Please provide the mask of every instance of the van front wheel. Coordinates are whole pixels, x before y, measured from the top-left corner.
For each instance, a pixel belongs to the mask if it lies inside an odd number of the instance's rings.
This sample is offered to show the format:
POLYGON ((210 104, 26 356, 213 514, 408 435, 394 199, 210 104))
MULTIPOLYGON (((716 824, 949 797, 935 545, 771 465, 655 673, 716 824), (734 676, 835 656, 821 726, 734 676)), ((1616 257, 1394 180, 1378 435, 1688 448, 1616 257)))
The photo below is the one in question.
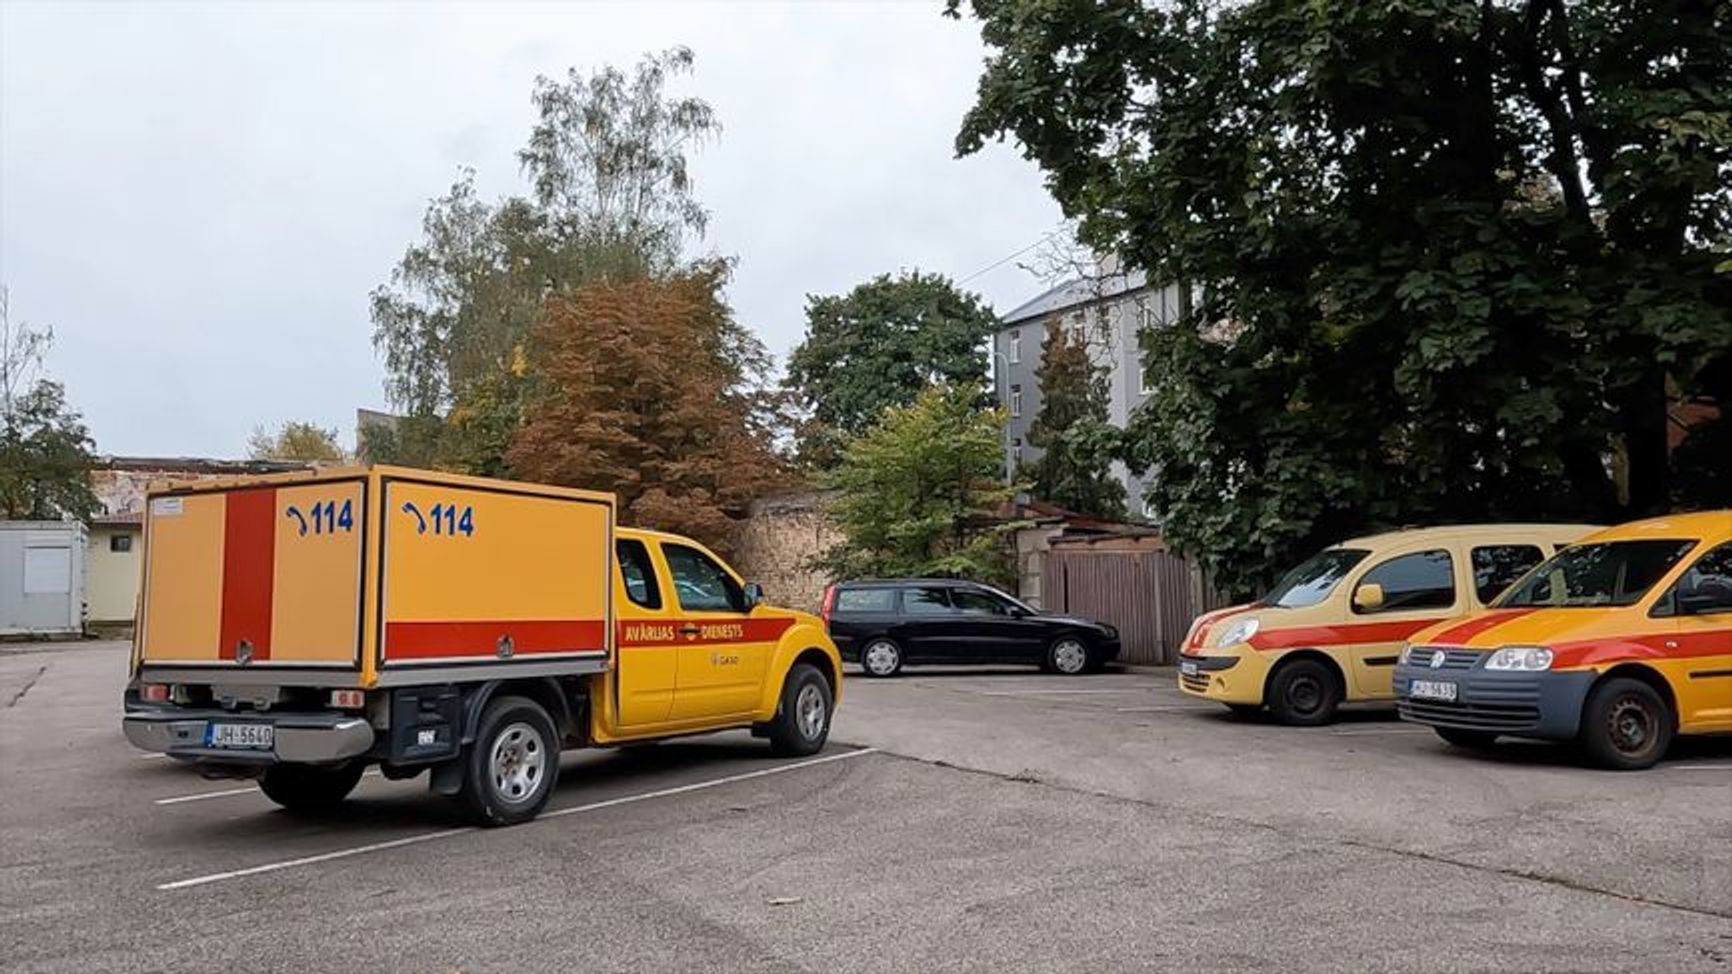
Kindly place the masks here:
POLYGON ((1315 659, 1303 658, 1285 664, 1278 668, 1268 684, 1267 703, 1272 713, 1281 723, 1296 726, 1317 726, 1332 722, 1344 692, 1340 679, 1331 667, 1315 659))
POLYGON ((818 752, 825 744, 830 726, 833 698, 828 682, 814 666, 802 663, 791 668, 785 680, 777 715, 770 726, 769 735, 772 749, 777 755, 804 756, 818 752))

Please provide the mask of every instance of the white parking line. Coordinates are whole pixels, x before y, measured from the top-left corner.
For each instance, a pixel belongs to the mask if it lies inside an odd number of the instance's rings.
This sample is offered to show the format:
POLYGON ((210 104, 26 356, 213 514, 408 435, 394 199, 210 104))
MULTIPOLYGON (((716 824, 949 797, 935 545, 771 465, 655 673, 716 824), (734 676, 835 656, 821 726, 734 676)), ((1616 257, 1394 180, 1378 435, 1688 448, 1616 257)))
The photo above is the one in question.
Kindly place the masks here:
MULTIPOLYGON (((412 835, 397 839, 336 850, 330 852, 164 883, 154 887, 159 891, 170 891, 356 856, 480 831, 480 827, 468 826, 412 835)), ((705 781, 589 803, 543 813, 536 821, 542 821, 568 815, 681 794, 857 757, 876 752, 877 748, 865 748, 705 781)))
POLYGON ((1115 712, 1123 713, 1187 712, 1206 713, 1214 713, 1216 708, 1193 705, 1176 704, 1174 705, 1160 705, 1121 707, 1114 708, 1115 712))
POLYGON ((1338 729, 1331 732, 1334 736, 1377 736, 1391 734, 1428 734, 1433 733, 1429 727, 1391 726, 1387 727, 1352 729, 1338 729))
POLYGON ((1145 687, 1126 687, 1113 689, 1041 689, 998 691, 979 691, 980 695, 1013 697, 1020 696, 1063 695, 1126 694, 1141 694, 1149 692, 1145 687))
MULTIPOLYGON (((153 805, 170 805, 202 800, 243 795, 256 795, 261 794, 257 786, 253 785, 248 787, 231 789, 165 798, 154 800, 153 805)), ((365 771, 361 777, 377 777, 380 773, 376 768, 365 771)))
POLYGON ((1675 764, 1673 765, 1663 765, 1663 767, 1669 770, 1716 770, 1732 772, 1732 764, 1675 764))

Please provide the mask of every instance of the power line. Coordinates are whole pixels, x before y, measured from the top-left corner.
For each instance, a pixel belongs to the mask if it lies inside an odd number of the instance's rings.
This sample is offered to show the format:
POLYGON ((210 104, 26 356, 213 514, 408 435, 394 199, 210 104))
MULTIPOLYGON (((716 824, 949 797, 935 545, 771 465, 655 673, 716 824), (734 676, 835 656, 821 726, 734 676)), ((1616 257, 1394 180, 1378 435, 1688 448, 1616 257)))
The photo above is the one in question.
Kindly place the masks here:
POLYGON ((965 284, 1049 241, 1064 229, 1060 227, 1047 232, 1033 242, 1019 249, 956 281, 957 286, 965 284))

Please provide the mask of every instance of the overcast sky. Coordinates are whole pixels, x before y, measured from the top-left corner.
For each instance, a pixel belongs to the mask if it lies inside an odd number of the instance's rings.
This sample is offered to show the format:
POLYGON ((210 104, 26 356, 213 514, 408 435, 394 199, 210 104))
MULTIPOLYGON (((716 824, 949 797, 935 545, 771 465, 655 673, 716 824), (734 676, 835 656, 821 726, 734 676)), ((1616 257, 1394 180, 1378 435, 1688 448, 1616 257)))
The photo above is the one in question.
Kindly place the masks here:
MULTIPOLYGON (((305 418, 336 429, 351 444, 354 408, 386 406, 365 300, 417 233, 426 204, 467 164, 488 197, 521 189, 513 155, 531 127, 531 79, 611 63, 627 68, 644 52, 684 43, 696 52, 696 71, 675 89, 710 100, 725 131, 693 160, 696 193, 713 213, 705 248, 739 259, 730 297, 738 315, 780 358, 801 338, 805 294, 842 292, 876 274, 914 267, 966 278, 1055 230, 1061 218, 1034 168, 1007 145, 958 161, 950 147, 985 56, 975 24, 942 18, 940 3, 426 4, 73 4, 0 2, 0 279, 10 288, 12 317, 55 328, 48 368, 83 414, 103 454, 240 456, 253 426, 305 418)), ((1003 312, 1039 290, 1041 282, 1013 261, 966 281, 1003 312)))

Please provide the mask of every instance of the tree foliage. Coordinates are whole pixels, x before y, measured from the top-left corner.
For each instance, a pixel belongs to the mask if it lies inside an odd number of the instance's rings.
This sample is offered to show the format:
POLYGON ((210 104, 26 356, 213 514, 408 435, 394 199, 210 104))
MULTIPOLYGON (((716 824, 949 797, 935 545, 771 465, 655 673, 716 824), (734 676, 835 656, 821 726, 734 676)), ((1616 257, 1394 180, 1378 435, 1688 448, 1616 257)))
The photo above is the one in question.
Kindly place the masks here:
POLYGON ((256 460, 279 460, 334 464, 344 462, 348 457, 338 441, 338 432, 334 429, 323 428, 313 423, 300 421, 289 421, 282 424, 274 433, 262 426, 255 428, 249 439, 248 448, 249 456, 256 460))
POLYGON ((8 291, 0 287, 0 519, 86 519, 101 510, 88 479, 94 445, 78 413, 68 407, 62 385, 42 375, 43 360, 53 341, 52 330, 10 320, 8 291))
POLYGON ((928 384, 940 383, 981 393, 988 369, 984 343, 997 327, 996 317, 977 295, 960 290, 945 275, 914 272, 896 276, 882 275, 843 295, 807 297, 807 334, 790 355, 785 383, 808 415, 798 435, 800 456, 810 465, 823 467, 836 458, 842 440, 872 427, 888 407, 910 404, 928 384))
POLYGON ((837 577, 952 576, 1007 583, 1014 581, 1015 566, 1006 542, 1011 525, 996 518, 999 507, 1013 496, 1014 488, 1001 482, 1003 413, 980 410, 978 390, 971 385, 927 387, 911 404, 889 406, 876 424, 848 442, 838 467, 823 480, 826 487, 837 492, 831 508, 844 541, 825 554, 821 567, 837 577))
POLYGON ((1092 359, 1089 337, 1084 330, 1067 326, 1057 315, 1048 320, 1040 365, 1035 370, 1041 388, 1042 408, 1028 430, 1028 443, 1043 452, 1027 469, 1034 496, 1078 513, 1117 518, 1126 514, 1123 484, 1111 473, 1109 456, 1105 452, 1090 449, 1090 433, 1108 421, 1110 392, 1107 372, 1092 359))
POLYGON ((1304 1, 971 0, 992 53, 957 145, 967 153, 994 136, 1012 135, 1047 173, 1049 187, 1095 248, 1119 253, 1160 280, 1198 282, 1192 317, 1149 337, 1144 356, 1154 394, 1121 444, 1127 460, 1153 474, 1150 501, 1170 541, 1213 567, 1229 588, 1251 588, 1309 549, 1370 526, 1496 518, 1616 519, 1662 509, 1682 490, 1667 450, 1668 405, 1700 393, 1704 371, 1732 348, 1732 56, 1732 6, 1707 0, 1398 0, 1322 4, 1304 1))
POLYGON ((608 66, 585 78, 574 69, 561 81, 538 77, 532 96, 539 118, 518 157, 532 192, 491 203, 477 196, 473 172, 465 169, 447 193, 432 202, 423 220, 422 241, 412 245, 370 301, 375 343, 385 356, 388 399, 410 422, 371 438, 367 451, 377 458, 493 475, 504 472, 503 453, 522 417, 533 340, 549 299, 570 294, 587 283, 669 274, 679 269, 687 239, 703 230, 707 215, 693 195, 684 155, 720 130, 710 107, 699 99, 664 96, 667 81, 691 70, 692 52, 679 48, 644 58, 630 76, 608 66))
POLYGON ((527 421, 515 432, 507 457, 514 473, 526 479, 616 492, 624 518, 634 524, 690 535, 725 553, 732 545, 732 520, 754 496, 787 483, 786 468, 761 427, 761 385, 769 361, 758 341, 735 322, 721 296, 726 266, 716 264, 670 278, 590 283, 553 302, 537 336, 534 369, 541 379, 537 395, 528 402, 527 421))

